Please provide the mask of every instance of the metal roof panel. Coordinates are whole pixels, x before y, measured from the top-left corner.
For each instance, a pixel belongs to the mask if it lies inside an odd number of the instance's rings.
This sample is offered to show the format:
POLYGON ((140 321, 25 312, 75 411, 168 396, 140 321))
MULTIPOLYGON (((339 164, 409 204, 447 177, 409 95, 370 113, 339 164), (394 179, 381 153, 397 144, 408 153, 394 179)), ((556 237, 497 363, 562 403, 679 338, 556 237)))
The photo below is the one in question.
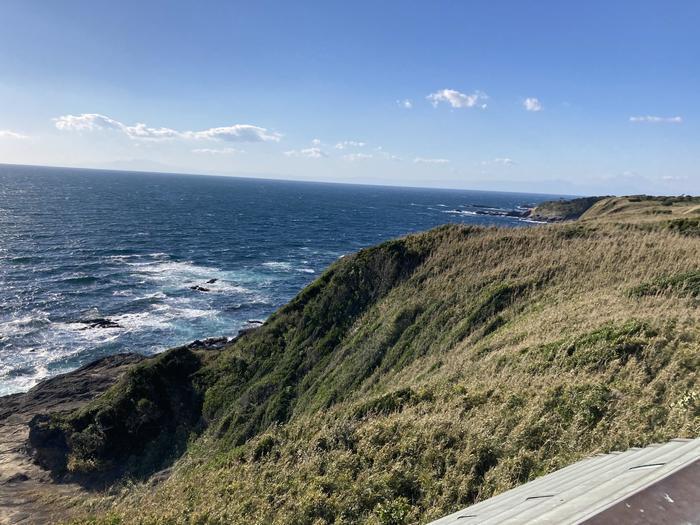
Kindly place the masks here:
MULTIPOLYGON (((700 459, 700 440, 676 439, 662 445, 654 444, 644 448, 635 448, 625 451, 590 457, 491 498, 434 521, 431 525, 496 524, 518 524, 533 523, 544 524, 579 523, 615 506, 625 499, 642 492, 663 479, 673 475, 700 459)), ((700 507, 700 493, 696 499, 700 507)))

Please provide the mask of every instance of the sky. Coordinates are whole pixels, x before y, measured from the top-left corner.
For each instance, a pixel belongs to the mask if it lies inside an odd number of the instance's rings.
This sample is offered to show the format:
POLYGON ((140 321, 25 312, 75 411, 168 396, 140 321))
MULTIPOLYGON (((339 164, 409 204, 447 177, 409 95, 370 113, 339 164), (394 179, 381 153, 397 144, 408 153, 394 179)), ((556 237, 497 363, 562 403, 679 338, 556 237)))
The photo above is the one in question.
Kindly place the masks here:
POLYGON ((505 1, 256 1, 4 0, 0 4, 0 163, 178 172, 356 183, 577 194, 700 193, 700 1, 505 1))

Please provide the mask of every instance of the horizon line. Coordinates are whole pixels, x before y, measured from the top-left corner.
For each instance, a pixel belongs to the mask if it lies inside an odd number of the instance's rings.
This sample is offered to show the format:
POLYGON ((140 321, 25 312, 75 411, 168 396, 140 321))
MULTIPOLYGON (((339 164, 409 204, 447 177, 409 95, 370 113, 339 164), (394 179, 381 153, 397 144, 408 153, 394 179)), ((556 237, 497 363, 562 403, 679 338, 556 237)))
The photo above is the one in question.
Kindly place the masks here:
POLYGON ((159 171, 151 170, 130 170, 114 168, 96 168, 80 166, 69 166, 9 163, 0 162, 0 167, 8 166, 13 167, 51 169, 58 169, 106 172, 165 175, 173 176, 214 177, 254 180, 277 182, 291 182, 305 184, 320 184, 403 189, 453 191, 463 191, 479 193, 493 193, 523 195, 533 195, 559 197, 585 197, 591 195, 560 193, 532 192, 478 189, 436 186, 421 186, 386 184, 360 183, 353 182, 304 180, 293 178, 277 178, 263 174, 246 174, 242 175, 228 174, 159 171))

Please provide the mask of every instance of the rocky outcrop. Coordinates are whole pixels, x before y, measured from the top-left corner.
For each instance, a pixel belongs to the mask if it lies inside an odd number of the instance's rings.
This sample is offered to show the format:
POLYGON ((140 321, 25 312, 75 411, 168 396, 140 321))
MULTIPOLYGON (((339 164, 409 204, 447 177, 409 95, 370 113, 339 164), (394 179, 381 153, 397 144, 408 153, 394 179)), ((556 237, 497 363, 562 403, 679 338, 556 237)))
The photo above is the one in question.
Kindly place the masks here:
POLYGON ((221 349, 232 341, 232 339, 227 337, 213 337, 200 340, 196 340, 192 342, 185 346, 187 348, 191 350, 217 350, 221 349))
POLYGON ((59 521, 66 516, 65 509, 53 502, 66 500, 86 494, 84 488, 74 483, 56 484, 50 472, 33 462, 28 450, 29 423, 35 416, 77 409, 83 406, 104 392, 123 376, 125 372, 145 358, 139 354, 119 354, 100 359, 75 371, 46 380, 25 393, 0 397, 0 498, 0 523, 17 524, 50 523, 59 521))
POLYGON ((528 217, 530 220, 546 222, 557 222, 575 220, 579 218, 597 202, 608 197, 602 196, 596 196, 594 197, 584 197, 567 200, 563 199, 543 202, 529 212, 528 217))
POLYGON ((117 323, 109 319, 105 318, 94 318, 92 319, 78 320, 77 322, 86 326, 82 330, 100 328, 123 328, 117 323))
POLYGON ((101 358, 76 370, 66 374, 59 375, 43 381, 27 392, 0 397, 0 425, 23 420, 40 413, 49 413, 78 408, 107 390, 114 383, 131 367, 145 359, 143 355, 132 353, 124 353, 101 358))
MULTIPOLYGON (((109 460, 136 459, 141 451, 148 456, 144 465, 150 473, 167 462, 167 458, 147 452, 169 452, 171 458, 178 453, 172 443, 155 442, 159 434, 182 439, 199 419, 200 404, 189 379, 199 366, 201 355, 212 357, 234 339, 226 337, 199 340, 151 358, 132 353, 117 354, 99 359, 74 371, 45 380, 27 392, 0 397, 0 524, 40 524, 60 522, 72 514, 63 503, 88 498, 91 490, 114 478, 118 470, 105 468, 96 472, 71 474, 67 468, 68 457, 77 434, 84 436, 86 428, 80 428, 80 420, 98 419, 102 426, 97 434, 103 442, 101 467, 109 467, 109 460), (140 385, 151 404, 138 403, 143 397, 112 399, 109 404, 111 409, 117 409, 110 425, 109 414, 94 408, 106 405, 98 403, 98 398, 119 381, 126 381, 133 387, 140 385), (69 414, 83 414, 82 418, 67 418, 69 414)), ((154 480, 167 478, 167 469, 153 476, 154 480)))
POLYGON ((29 445, 34 459, 42 466, 51 470, 56 479, 76 481, 88 487, 101 487, 122 476, 143 478, 168 465, 170 461, 180 455, 191 432, 196 431, 200 421, 202 397, 196 383, 196 374, 205 360, 200 353, 183 346, 144 360, 127 371, 114 389, 77 410, 66 413, 42 413, 34 415, 29 422, 29 445))

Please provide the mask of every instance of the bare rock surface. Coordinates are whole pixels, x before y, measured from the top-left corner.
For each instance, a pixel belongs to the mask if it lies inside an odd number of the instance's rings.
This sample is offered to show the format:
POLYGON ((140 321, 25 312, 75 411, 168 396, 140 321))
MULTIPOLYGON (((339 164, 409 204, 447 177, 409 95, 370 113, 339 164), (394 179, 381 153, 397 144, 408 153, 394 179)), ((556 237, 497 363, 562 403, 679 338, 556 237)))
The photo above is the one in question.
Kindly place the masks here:
POLYGON ((29 430, 28 424, 34 415, 74 409, 85 404, 106 390, 120 378, 125 371, 145 358, 137 354, 119 354, 100 359, 72 372, 43 381, 26 393, 0 397, 0 524, 38 524, 53 523, 67 518, 71 501, 80 501, 89 493, 76 483, 57 483, 51 476, 50 472, 32 462, 27 446, 29 430))

